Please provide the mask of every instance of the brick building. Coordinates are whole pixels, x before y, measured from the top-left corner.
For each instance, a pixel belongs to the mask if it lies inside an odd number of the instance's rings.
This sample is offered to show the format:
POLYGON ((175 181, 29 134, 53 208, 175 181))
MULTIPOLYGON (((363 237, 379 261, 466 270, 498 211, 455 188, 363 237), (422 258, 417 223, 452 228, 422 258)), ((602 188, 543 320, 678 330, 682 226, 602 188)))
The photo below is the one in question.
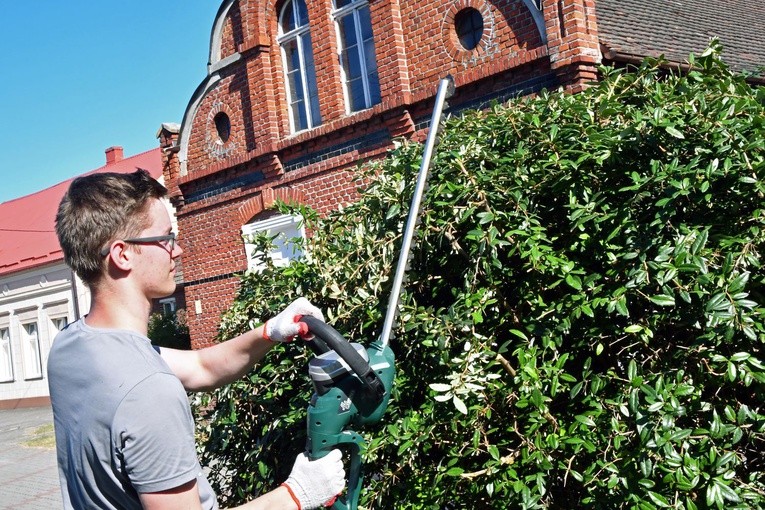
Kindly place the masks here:
MULTIPOLYGON (((166 179, 176 209, 183 254, 186 299, 193 346, 200 347, 212 343, 221 313, 230 306, 237 286, 236 274, 248 269, 248 248, 242 233, 297 229, 295 219, 276 216, 270 208, 276 198, 305 202, 322 213, 354 199, 356 190, 350 178, 357 162, 383 156, 396 137, 424 139, 439 79, 451 74, 457 87, 447 112, 453 113, 559 86, 576 93, 597 77, 597 67, 602 61, 633 62, 645 56, 670 52, 674 61, 680 64, 690 51, 702 52, 712 35, 733 40, 735 63, 751 68, 753 62, 765 62, 761 40, 765 7, 743 2, 647 0, 223 0, 212 27, 208 72, 191 98, 179 130, 167 125, 159 134, 166 179), (715 22, 715 18, 733 19, 732 23, 715 22)), ((272 256, 288 259, 287 252, 272 256)))

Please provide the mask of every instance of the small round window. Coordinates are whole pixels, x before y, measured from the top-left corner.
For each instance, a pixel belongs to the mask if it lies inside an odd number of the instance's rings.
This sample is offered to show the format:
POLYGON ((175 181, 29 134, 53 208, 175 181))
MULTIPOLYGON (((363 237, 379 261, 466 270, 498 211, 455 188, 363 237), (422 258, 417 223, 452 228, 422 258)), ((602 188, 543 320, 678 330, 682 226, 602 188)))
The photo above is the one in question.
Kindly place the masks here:
POLYGON ((214 120, 217 136, 217 142, 221 144, 225 144, 229 140, 231 132, 231 125, 229 117, 224 112, 220 112, 215 115, 214 120))
POLYGON ((468 50, 474 50, 479 44, 483 35, 484 27, 483 16, 476 8, 467 8, 458 12, 454 19, 456 33, 462 47, 468 50))

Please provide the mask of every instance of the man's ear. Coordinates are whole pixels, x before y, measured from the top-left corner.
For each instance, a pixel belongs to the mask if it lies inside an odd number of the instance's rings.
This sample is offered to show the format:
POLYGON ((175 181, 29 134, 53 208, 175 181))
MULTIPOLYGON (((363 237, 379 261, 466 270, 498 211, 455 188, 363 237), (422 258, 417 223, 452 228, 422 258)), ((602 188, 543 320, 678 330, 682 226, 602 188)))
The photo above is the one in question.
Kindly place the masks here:
POLYGON ((115 240, 110 246, 108 256, 109 261, 115 268, 126 271, 132 268, 132 264, 134 252, 130 250, 128 244, 120 240, 115 240))

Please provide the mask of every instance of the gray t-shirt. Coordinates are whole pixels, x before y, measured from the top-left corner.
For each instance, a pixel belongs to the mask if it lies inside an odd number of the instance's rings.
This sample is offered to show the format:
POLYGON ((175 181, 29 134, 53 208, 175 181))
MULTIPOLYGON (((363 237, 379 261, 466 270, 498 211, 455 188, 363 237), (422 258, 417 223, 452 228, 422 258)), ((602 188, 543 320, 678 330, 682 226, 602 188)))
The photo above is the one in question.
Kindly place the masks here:
POLYGON ((58 465, 65 509, 141 509, 138 493, 157 492, 177 487, 196 478, 203 510, 218 509, 215 495, 202 471, 196 455, 193 419, 186 393, 183 386, 145 336, 130 331, 91 328, 80 319, 58 334, 51 348, 48 364, 49 385, 54 417, 58 465))

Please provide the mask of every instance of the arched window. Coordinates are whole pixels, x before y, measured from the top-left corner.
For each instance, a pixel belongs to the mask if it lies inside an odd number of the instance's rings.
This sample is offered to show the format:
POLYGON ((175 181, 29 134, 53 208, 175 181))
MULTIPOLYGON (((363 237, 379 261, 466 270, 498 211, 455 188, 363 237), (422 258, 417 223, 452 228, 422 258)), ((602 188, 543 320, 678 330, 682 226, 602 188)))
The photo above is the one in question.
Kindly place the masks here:
POLYGON ((305 238, 305 233, 302 224, 302 218, 298 216, 284 215, 280 214, 264 219, 250 222, 242 227, 242 231, 248 263, 248 270, 261 271, 266 267, 265 260, 269 259, 276 266, 287 266, 290 260, 301 257, 303 253, 295 242, 296 238, 305 238), (262 253, 253 241, 253 235, 265 234, 272 239, 272 250, 268 253, 262 253))
POLYGON ((311 128, 321 124, 319 105, 318 91, 307 10, 305 0, 288 0, 282 8, 279 18, 279 31, 278 42, 281 48, 284 65, 286 90, 289 103, 291 130, 295 132, 311 128))
POLYGON ((380 102, 381 98, 377 68, 375 50, 369 5, 367 0, 333 0, 333 10, 332 15, 335 21, 338 38, 338 44, 342 66, 343 83, 349 112, 354 112, 368 108, 380 102))

